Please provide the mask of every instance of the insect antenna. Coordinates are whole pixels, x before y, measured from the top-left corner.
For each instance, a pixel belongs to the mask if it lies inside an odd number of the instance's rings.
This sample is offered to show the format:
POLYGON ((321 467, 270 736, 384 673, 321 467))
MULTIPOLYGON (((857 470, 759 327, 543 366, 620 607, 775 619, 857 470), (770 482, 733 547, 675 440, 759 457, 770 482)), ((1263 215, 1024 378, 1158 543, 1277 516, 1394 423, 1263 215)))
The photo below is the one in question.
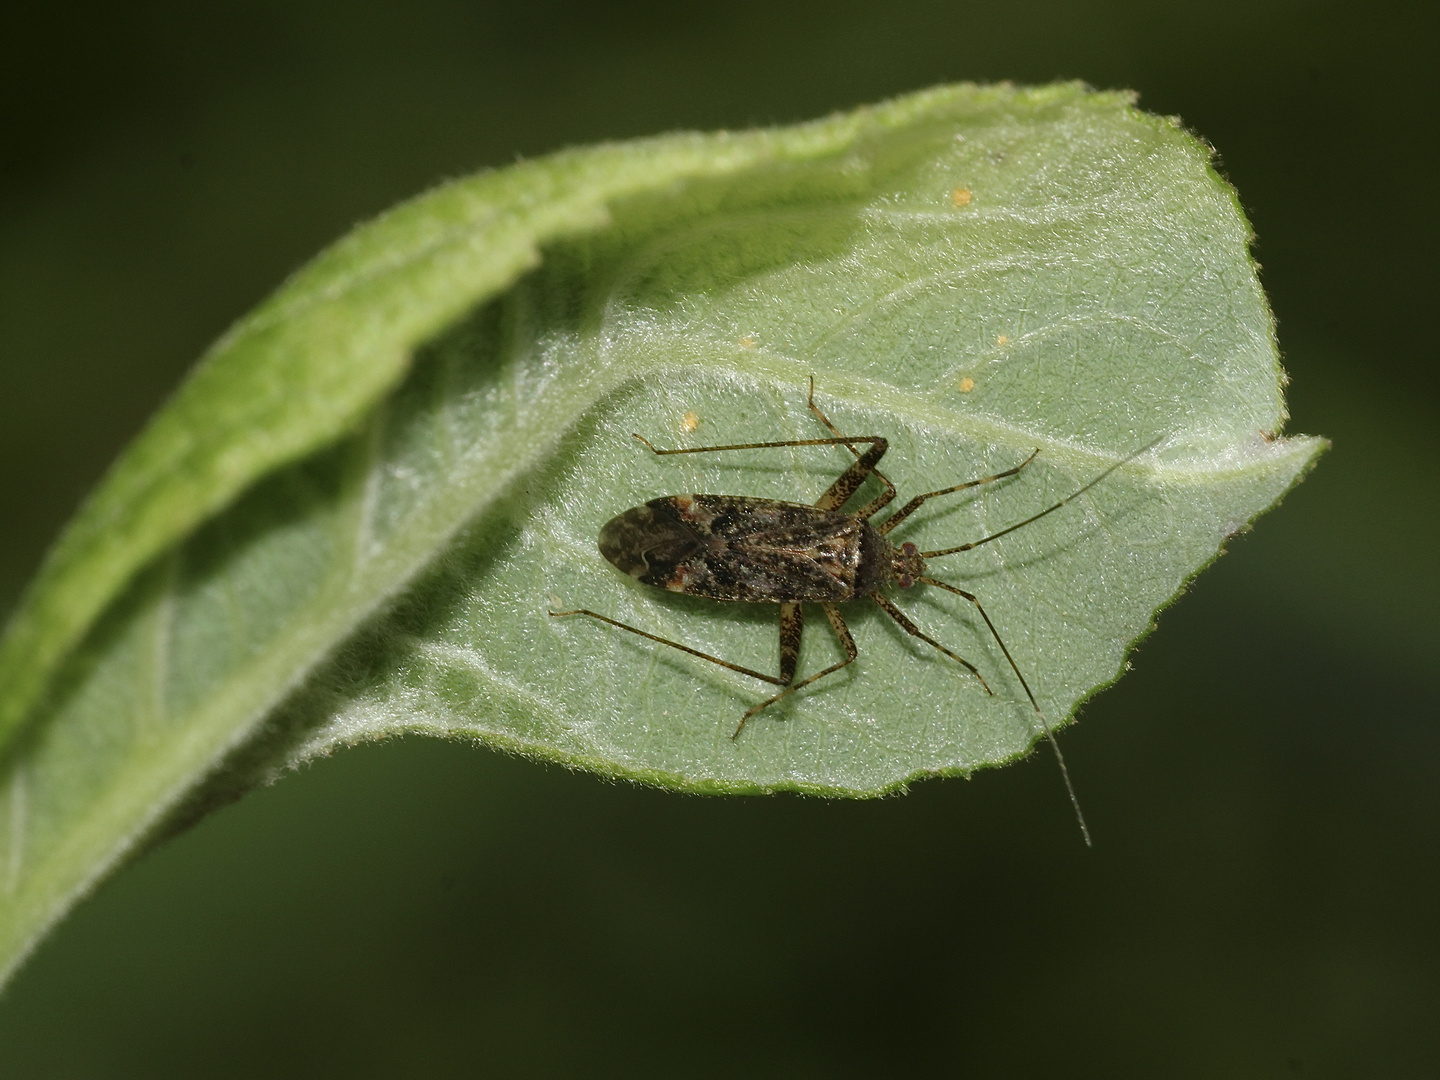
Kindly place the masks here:
POLYGON ((928 585, 932 585, 960 596, 972 603, 979 612, 1025 691, 1056 757, 1068 795, 1086 846, 1093 847, 1091 836, 1081 808, 1062 752, 1051 728, 1028 684, 994 624, 976 596, 942 581, 926 576, 920 576, 915 580, 928 585))
POLYGON ((1158 445, 1166 436, 1161 436, 1116 462, 1074 492, 1045 509, 1017 523, 976 541, 950 548, 920 553, 923 558, 928 559, 967 551, 989 543, 1026 526, 1058 510, 1098 484, 1112 473, 1158 445))
MULTIPOLYGON (((988 614, 974 595, 942 581, 926 576, 917 576, 917 581, 943 589, 970 601, 980 614, 1023 688, 1057 760, 1067 792, 1085 843, 1089 847, 1093 845, 1064 757, 1054 733, 1021 671, 988 614)), ((998 539, 1022 528, 1058 510, 1098 484, 1116 470, 1158 445, 1163 440, 1161 436, 1117 461, 1074 492, 1038 513, 979 540, 954 547, 920 553, 922 558, 927 559, 968 551, 998 539)))

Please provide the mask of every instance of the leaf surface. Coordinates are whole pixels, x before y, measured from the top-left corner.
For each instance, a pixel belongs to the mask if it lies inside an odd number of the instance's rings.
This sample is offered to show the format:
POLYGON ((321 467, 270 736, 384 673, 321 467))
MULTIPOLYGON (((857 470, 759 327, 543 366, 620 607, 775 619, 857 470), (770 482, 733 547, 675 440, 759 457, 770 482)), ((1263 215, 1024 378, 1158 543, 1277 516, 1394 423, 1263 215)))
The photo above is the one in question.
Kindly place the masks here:
MULTIPOLYGON (((611 515, 659 495, 705 491, 812 502, 851 459, 840 447, 808 447, 655 458, 630 433, 673 447, 811 438, 826 434, 805 408, 805 384, 842 431, 890 439, 884 468, 906 497, 1037 459, 1019 477, 930 503, 893 535, 928 550, 973 541, 1043 509, 1140 447, 1157 444, 1059 512, 976 551, 934 560, 931 572, 979 595, 1054 724, 1120 672, 1127 648, 1224 542, 1296 482, 1322 442, 1275 437, 1285 417, 1272 322, 1248 252, 1248 226, 1203 146, 1172 122, 1135 111, 1128 97, 1064 85, 1036 89, 949 87, 792 129, 649 140, 572 152, 453 183, 403 206, 342 240, 231 331, 120 462, 60 541, 0 648, 0 954, 13 964, 80 892, 137 846, 234 792, 338 745, 414 731, 458 737, 683 790, 877 795, 925 774, 964 773, 1025 754, 1040 730, 995 641, 967 602, 927 587, 893 596, 921 627, 975 664, 995 692, 863 602, 847 609, 861 660, 756 718, 737 742, 729 738, 742 711, 771 692, 764 684, 582 618, 549 619, 548 608, 587 607, 760 671, 776 668, 776 609, 658 592, 617 574, 596 553, 595 534, 611 515)), ((816 611, 802 649, 801 674, 835 662, 840 650, 816 611)))

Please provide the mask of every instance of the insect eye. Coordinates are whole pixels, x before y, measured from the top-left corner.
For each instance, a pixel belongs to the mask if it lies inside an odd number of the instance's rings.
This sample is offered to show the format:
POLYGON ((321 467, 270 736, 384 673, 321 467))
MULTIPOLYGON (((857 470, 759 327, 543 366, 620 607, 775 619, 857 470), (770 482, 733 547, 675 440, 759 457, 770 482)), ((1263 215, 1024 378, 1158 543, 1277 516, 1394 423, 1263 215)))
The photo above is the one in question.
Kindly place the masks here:
POLYGON ((918 547, 912 542, 905 542, 902 546, 901 551, 903 555, 912 556, 918 553, 918 547))
POLYGON ((914 580, 912 576, 908 574, 900 574, 897 579, 897 583, 899 587, 907 589, 913 586, 914 580))

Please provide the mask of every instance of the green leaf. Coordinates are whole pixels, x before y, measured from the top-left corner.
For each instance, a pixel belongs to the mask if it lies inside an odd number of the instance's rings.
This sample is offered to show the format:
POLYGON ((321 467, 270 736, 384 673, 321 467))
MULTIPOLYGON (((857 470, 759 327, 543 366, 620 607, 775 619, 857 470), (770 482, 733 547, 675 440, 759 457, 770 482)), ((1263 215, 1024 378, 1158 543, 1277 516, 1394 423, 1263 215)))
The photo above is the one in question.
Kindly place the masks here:
MULTIPOLYGON (((923 628, 974 663, 995 692, 863 603, 848 613, 861 661, 757 717, 737 742, 729 734, 766 685, 586 619, 549 619, 547 608, 585 606, 761 671, 775 669, 775 611, 659 592, 618 575, 595 552, 596 530, 614 513, 661 494, 706 490, 812 502, 850 459, 834 446, 656 458, 629 435, 685 446, 823 436, 804 404, 806 381, 841 430, 891 439, 884 467, 906 497, 1039 458, 1016 478, 930 503, 894 536, 932 549, 976 539, 1036 512, 1153 440, 1159 443, 1059 512, 976 551, 935 560, 931 571, 979 594, 1054 725, 1120 672, 1127 648, 1224 541, 1293 485, 1323 444, 1275 437, 1285 417, 1272 323, 1248 253, 1248 226, 1203 146, 1172 122, 1135 111, 1129 97, 1061 85, 1037 89, 948 87, 793 129, 659 139, 574 151, 450 184, 393 211, 336 244, 224 337, 107 478, 58 543, 0 647, 0 963, 13 964, 76 897, 130 852, 235 792, 338 745, 411 731, 450 735, 682 790, 879 794, 926 774, 963 773, 1025 754, 1040 729, 996 643, 967 602, 929 587, 895 598, 923 628)), ((841 655, 824 622, 812 618, 800 670, 815 671, 841 655)))

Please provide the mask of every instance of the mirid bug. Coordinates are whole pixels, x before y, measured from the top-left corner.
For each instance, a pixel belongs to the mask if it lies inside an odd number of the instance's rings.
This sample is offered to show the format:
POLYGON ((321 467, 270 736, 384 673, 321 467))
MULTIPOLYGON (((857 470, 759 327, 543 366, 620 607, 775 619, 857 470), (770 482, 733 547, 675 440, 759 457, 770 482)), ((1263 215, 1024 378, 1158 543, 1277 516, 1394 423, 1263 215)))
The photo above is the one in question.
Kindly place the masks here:
POLYGON ((615 516, 599 531, 599 551, 616 568, 647 585, 723 601, 779 604, 779 674, 770 676, 582 608, 548 613, 554 617, 583 615, 783 689, 745 711, 731 739, 738 738, 751 718, 762 710, 855 661, 859 652, 836 603, 869 598, 905 631, 966 668, 988 694, 994 694, 977 667, 921 630, 881 591, 888 586, 930 585, 960 596, 974 606, 1019 681, 1056 756, 1086 844, 1091 839, 1056 739, 1026 680, 992 620, 974 594, 927 575, 927 560, 976 549, 1053 513, 1156 444, 1152 443, 1115 463, 1068 496, 1017 523, 967 544, 923 552, 913 543, 892 544, 887 536, 928 500, 1016 476, 1040 454, 1038 448, 1017 465, 998 473, 918 495, 877 525, 869 520, 896 499, 896 487, 876 467, 889 445, 883 436, 842 434, 814 402, 812 378, 808 406, 832 437, 677 449, 658 449, 638 433, 635 437, 658 456, 800 446, 843 445, 856 459, 813 505, 741 496, 694 494, 660 497, 615 516), (796 682, 805 603, 820 604, 845 653, 845 659, 796 682), (885 489, 856 512, 844 512, 843 506, 872 474, 885 489))

